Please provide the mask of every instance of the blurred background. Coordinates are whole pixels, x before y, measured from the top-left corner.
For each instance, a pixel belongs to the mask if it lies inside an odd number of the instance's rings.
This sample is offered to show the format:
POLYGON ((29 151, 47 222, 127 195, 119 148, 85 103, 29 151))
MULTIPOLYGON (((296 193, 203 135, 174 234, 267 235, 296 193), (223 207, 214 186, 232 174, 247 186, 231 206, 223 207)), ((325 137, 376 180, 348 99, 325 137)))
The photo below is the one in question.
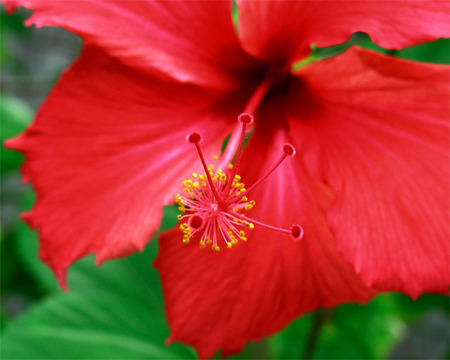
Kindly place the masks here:
MULTIPOLYGON (((196 358, 193 350, 181 344, 165 346, 164 341, 169 332, 164 316, 163 303, 158 275, 150 265, 157 251, 157 241, 152 241, 144 252, 125 259, 105 263, 100 267, 95 267, 92 256, 73 265, 69 273, 70 292, 64 292, 59 289, 52 274, 37 258, 38 238, 19 218, 20 213, 32 207, 34 195, 29 185, 22 184, 19 169, 22 159, 21 155, 1 147, 1 244, 1 359, 137 359, 196 358)), ((332 309, 322 309, 298 319, 281 332, 258 343, 250 343, 242 353, 232 358, 275 359, 449 359, 449 302, 447 297, 436 295, 423 295, 415 302, 403 294, 382 294, 366 305, 348 304, 332 309)), ((59 28, 45 28, 38 30, 22 26, 29 13, 23 9, 8 16, 2 6, 0 26, 0 49, 1 87, 0 110, 2 141, 20 134, 31 121, 37 109, 61 74, 78 55, 82 43, 79 38, 59 28)), ((375 46, 366 34, 357 33, 345 44, 325 49, 314 48, 314 56, 323 58, 335 55, 354 43, 391 55, 419 61, 450 64, 450 41, 442 40, 399 51, 385 50, 375 46)), ((176 224, 176 209, 167 206, 161 229, 168 229, 176 224)))

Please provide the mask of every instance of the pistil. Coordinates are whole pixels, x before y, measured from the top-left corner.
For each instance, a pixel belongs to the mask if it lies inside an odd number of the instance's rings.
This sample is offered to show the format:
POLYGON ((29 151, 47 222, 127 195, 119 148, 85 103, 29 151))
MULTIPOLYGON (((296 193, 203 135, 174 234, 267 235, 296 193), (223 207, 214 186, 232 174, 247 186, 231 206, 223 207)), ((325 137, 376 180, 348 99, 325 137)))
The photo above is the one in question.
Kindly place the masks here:
POLYGON ((179 227, 183 233, 183 242, 187 244, 194 235, 199 236, 199 243, 202 248, 209 243, 214 251, 220 251, 219 241, 223 240, 229 249, 240 240, 246 241, 247 237, 243 228, 253 229, 256 225, 269 230, 291 235, 294 240, 300 240, 303 235, 303 230, 300 225, 294 224, 289 229, 273 226, 251 218, 243 214, 244 211, 250 211, 255 205, 255 201, 249 199, 247 195, 252 190, 259 186, 280 166, 287 157, 295 155, 295 148, 290 144, 284 144, 281 148, 283 152, 280 158, 270 170, 247 190, 238 172, 242 155, 243 142, 247 127, 253 123, 253 116, 244 112, 238 117, 240 128, 239 144, 234 165, 229 162, 224 171, 219 167, 216 171, 213 164, 207 165, 200 145, 202 138, 198 132, 189 133, 186 140, 195 146, 202 164, 205 173, 201 175, 194 173, 191 178, 183 181, 185 195, 177 194, 175 198, 180 210, 183 214, 178 216, 179 220, 183 220, 179 227))

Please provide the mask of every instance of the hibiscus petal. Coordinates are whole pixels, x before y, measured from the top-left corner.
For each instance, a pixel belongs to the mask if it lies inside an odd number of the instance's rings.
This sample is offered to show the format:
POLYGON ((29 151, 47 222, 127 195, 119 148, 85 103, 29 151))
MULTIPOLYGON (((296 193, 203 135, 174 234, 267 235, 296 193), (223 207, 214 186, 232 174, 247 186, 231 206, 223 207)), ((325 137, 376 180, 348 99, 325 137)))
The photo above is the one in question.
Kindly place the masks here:
POLYGON ((126 64, 146 72, 160 71, 181 81, 222 88, 235 85, 241 76, 245 75, 248 68, 254 66, 255 62, 242 50, 236 36, 232 22, 230 1, 146 1, 142 0, 112 1, 94 0, 90 1, 80 0, 1 0, 8 7, 21 5, 36 12, 26 23, 38 26, 61 26, 83 37, 87 43, 94 44, 103 48, 111 55, 118 58, 126 64))
POLYGON ((237 0, 239 12, 239 36, 244 48, 251 54, 259 58, 283 63, 296 61, 308 55, 312 44, 322 47, 342 43, 348 40, 352 33, 359 31, 367 32, 378 45, 387 48, 400 48, 450 36, 450 28, 449 24, 450 8, 448 2, 415 0, 409 1, 381 1, 377 0, 359 1, 348 0, 340 1, 251 1, 237 0))
POLYGON ((291 129, 302 142, 301 152, 307 160, 309 169, 325 183, 334 189, 336 198, 328 214, 335 234, 338 248, 367 284, 381 290, 400 291, 415 297, 424 292, 437 292, 448 294, 449 278, 449 107, 449 67, 445 66, 415 63, 389 57, 359 49, 353 49, 338 57, 313 64, 298 72, 298 77, 291 86, 289 109, 291 129))
MULTIPOLYGON (((247 231, 248 241, 217 253, 207 249, 199 249, 198 243, 182 244, 182 232, 177 229, 163 233, 159 238, 160 250, 155 265, 160 273, 165 297, 166 311, 171 331, 171 340, 180 341, 194 346, 201 358, 209 358, 221 347, 223 357, 239 351, 250 340, 258 340, 273 333, 301 314, 321 306, 330 306, 349 301, 365 301, 375 293, 365 286, 348 263, 335 251, 334 240, 327 223, 326 212, 331 196, 329 190, 312 178, 303 165, 301 157, 294 158, 285 161, 266 182, 249 196, 256 204, 249 216, 272 225, 290 227, 292 223, 299 223, 304 227, 305 237, 297 242, 287 235, 260 228, 247 231)), ((268 170, 281 154, 280 148, 288 137, 281 126, 283 119, 279 112, 280 103, 275 102, 273 107, 263 109, 256 129, 245 152, 241 172, 243 180, 249 185, 268 170)))
POLYGON ((182 189, 180 182, 193 171, 201 167, 194 147, 184 140, 189 131, 197 130, 204 134, 205 154, 219 153, 222 140, 234 125, 232 114, 241 111, 232 106, 216 104, 214 92, 206 92, 192 85, 182 85, 177 82, 167 83, 131 70, 98 49, 87 47, 75 65, 65 73, 40 110, 34 122, 24 134, 8 142, 8 146, 22 151, 26 159, 23 169, 25 179, 31 180, 37 193, 36 207, 25 216, 30 225, 39 229, 42 259, 54 270, 61 284, 65 287, 66 269, 73 261, 90 253, 96 253, 98 262, 141 250, 159 227, 163 204, 174 203, 174 195, 182 189))

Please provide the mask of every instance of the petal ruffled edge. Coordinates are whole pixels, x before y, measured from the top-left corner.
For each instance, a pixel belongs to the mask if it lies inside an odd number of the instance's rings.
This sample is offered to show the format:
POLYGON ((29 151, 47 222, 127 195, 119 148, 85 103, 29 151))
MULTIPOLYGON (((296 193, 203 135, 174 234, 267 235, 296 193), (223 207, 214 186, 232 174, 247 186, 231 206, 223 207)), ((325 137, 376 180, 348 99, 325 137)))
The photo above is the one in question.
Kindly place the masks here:
POLYGON ((291 63, 299 60, 310 54, 312 45, 323 47, 339 44, 348 40, 353 33, 358 31, 367 32, 376 43, 383 47, 396 49, 419 44, 437 39, 441 37, 450 37, 450 6, 447 2, 439 1, 423 1, 413 0, 389 2, 376 0, 358 1, 347 0, 341 1, 252 1, 238 0, 239 18, 239 37, 244 48, 251 54, 257 58, 284 63, 291 63))
POLYGON ((329 211, 329 220, 337 239, 337 248, 354 267, 366 284, 383 291, 398 291, 406 293, 415 298, 426 291, 448 294, 449 288, 449 218, 449 108, 449 66, 422 64, 388 57, 365 50, 354 48, 340 56, 310 65, 297 73, 298 77, 294 82, 288 109, 291 129, 297 133, 303 144, 301 149, 308 161, 308 167, 324 182, 334 189, 336 197, 329 211))
POLYGON ((66 274, 68 266, 76 260, 91 253, 97 253, 97 264, 108 259, 125 256, 136 251, 141 251, 159 227, 163 205, 173 203, 175 194, 181 190, 181 181, 200 166, 195 150, 185 140, 186 134, 194 130, 205 132, 205 153, 219 152, 223 139, 233 126, 233 114, 239 112, 235 105, 225 107, 218 101, 220 94, 205 91, 195 86, 163 81, 130 69, 97 48, 85 47, 81 56, 71 68, 66 71, 41 108, 32 125, 20 137, 7 141, 7 146, 21 151, 26 158, 22 169, 25 179, 31 181, 37 194, 36 206, 24 216, 30 226, 38 228, 40 239, 40 257, 53 269, 62 287, 66 287, 66 274))
POLYGON ((243 51, 239 43, 232 23, 231 4, 230 0, 212 1, 161 1, 129 0, 125 1, 73 0, 56 1, 52 0, 1 0, 10 11, 19 5, 35 12, 25 24, 29 25, 33 24, 38 27, 47 26, 60 26, 80 36, 89 44, 100 47, 126 65, 147 73, 162 77, 168 76, 179 81, 215 88, 228 88, 237 86, 251 68, 257 66, 258 62, 243 51))

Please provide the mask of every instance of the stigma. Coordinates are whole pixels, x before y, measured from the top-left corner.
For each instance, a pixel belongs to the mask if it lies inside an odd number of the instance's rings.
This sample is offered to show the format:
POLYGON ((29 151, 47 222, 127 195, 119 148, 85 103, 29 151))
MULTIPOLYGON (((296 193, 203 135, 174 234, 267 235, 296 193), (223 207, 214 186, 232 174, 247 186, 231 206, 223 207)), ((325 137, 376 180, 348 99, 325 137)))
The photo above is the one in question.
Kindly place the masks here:
MULTIPOLYGON (((280 158, 267 173, 248 188, 244 184, 238 170, 241 158, 244 137, 247 129, 253 122, 253 115, 243 113, 238 118, 241 128, 238 146, 234 164, 228 163, 223 169, 213 164, 207 164, 200 146, 203 137, 197 132, 193 132, 187 135, 187 141, 195 146, 204 170, 203 174, 193 173, 191 177, 182 182, 184 191, 174 197, 181 214, 177 216, 180 221, 179 227, 183 234, 182 243, 189 243, 194 236, 199 242, 200 248, 211 247, 213 251, 220 251, 221 245, 230 248, 242 241, 247 241, 246 231, 250 231, 257 226, 289 235, 295 240, 300 240, 303 236, 303 230, 300 225, 294 224, 288 229, 276 227, 251 218, 246 215, 256 204, 250 197, 249 193, 267 179, 282 163, 288 157, 295 155, 295 148, 290 144, 283 144, 281 148, 282 152, 280 158)), ((216 156, 214 160, 219 160, 216 156)))

